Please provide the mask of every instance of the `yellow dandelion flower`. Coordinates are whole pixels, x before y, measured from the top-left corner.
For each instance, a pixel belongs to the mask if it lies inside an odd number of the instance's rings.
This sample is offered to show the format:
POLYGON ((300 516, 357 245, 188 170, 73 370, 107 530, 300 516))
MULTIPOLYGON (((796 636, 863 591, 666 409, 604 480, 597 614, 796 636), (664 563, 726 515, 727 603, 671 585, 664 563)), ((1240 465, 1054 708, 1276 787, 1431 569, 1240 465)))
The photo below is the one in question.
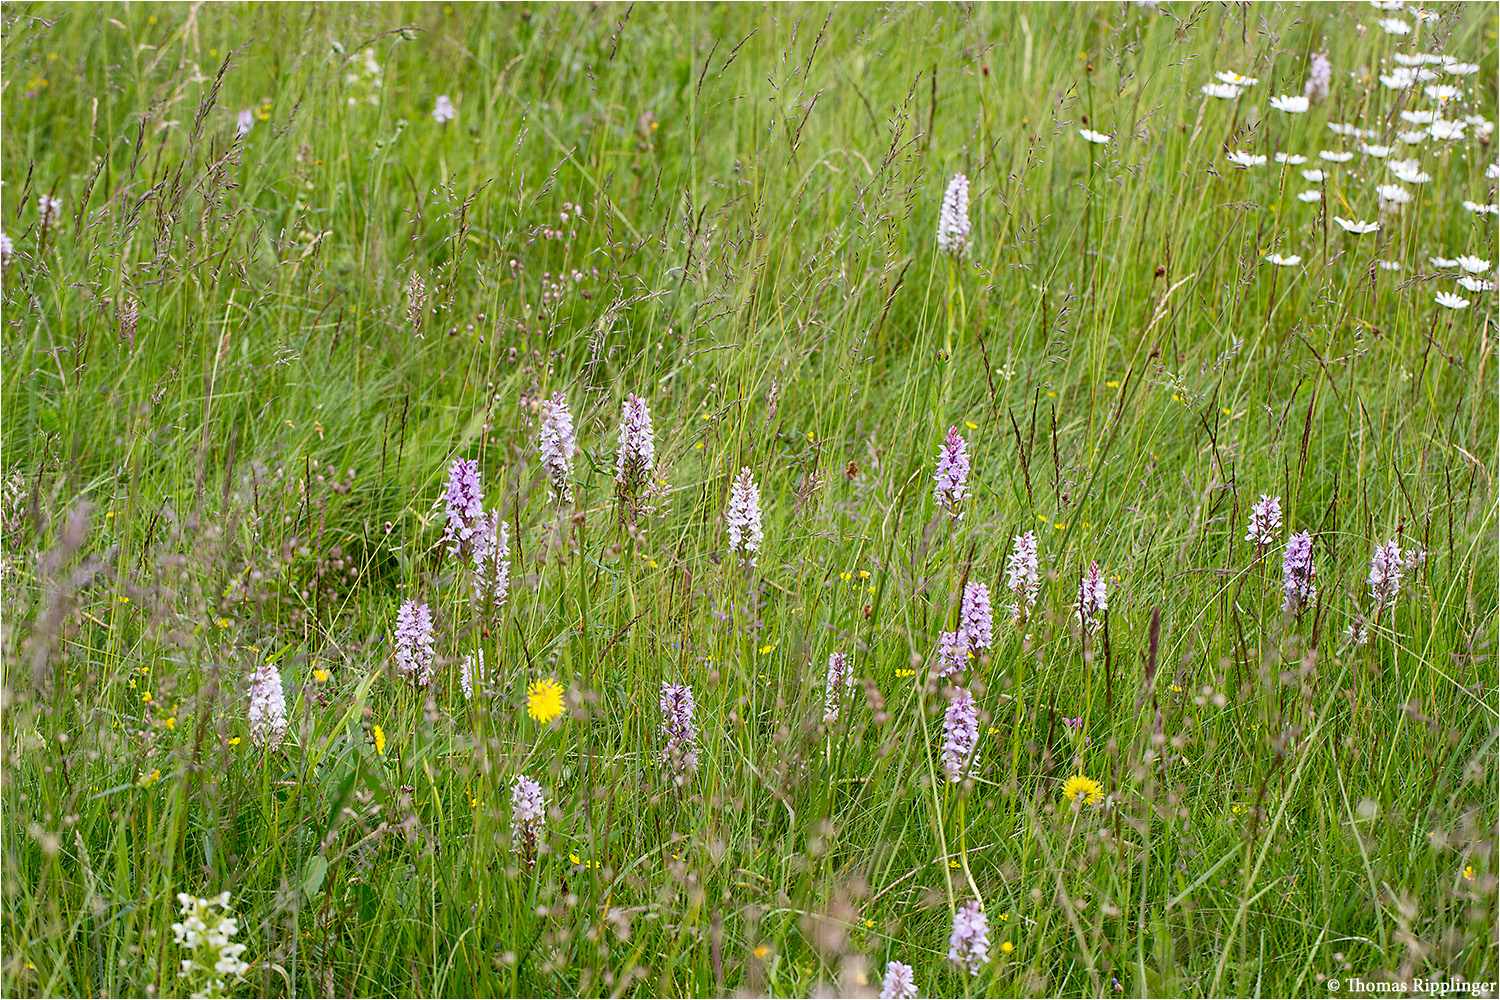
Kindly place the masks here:
POLYGON ((1097 803, 1102 797, 1102 787, 1098 782, 1083 775, 1075 775, 1067 780, 1063 787, 1063 798, 1070 801, 1076 801, 1091 805, 1097 803))
POLYGON ((329 676, 328 671, 318 668, 313 671, 313 678, 319 682, 323 682, 327 680, 329 676))
POLYGON ((386 736, 381 726, 377 724, 373 728, 373 732, 377 753, 382 756, 385 756, 386 746, 386 736))
POLYGON ((563 689, 554 679, 546 679, 535 683, 528 689, 526 706, 528 716, 539 723, 547 724, 563 712, 563 689))

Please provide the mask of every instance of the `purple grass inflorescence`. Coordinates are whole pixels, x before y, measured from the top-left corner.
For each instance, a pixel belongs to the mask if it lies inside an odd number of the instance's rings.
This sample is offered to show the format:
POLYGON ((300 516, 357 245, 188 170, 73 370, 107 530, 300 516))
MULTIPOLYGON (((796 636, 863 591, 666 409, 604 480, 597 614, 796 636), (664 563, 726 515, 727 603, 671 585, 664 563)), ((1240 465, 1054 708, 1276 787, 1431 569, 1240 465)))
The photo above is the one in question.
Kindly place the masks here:
POLYGON ((941 754, 941 766, 950 782, 960 782, 972 765, 972 759, 978 740, 978 717, 977 706, 971 693, 963 688, 956 688, 943 718, 944 742, 941 754))
POLYGON ((659 705, 663 716, 661 729, 664 740, 662 758, 674 781, 680 784, 697 769, 697 729, 694 719, 695 704, 690 686, 663 682, 659 705))
POLYGON ((1080 591, 1077 617, 1086 632, 1091 634, 1099 629, 1107 608, 1107 586, 1098 563, 1093 561, 1088 572, 1082 575, 1080 583, 1080 591))
POLYGON ((420 687, 427 687, 432 678, 434 653, 432 637, 432 619, 429 605, 408 599, 398 609, 395 636, 395 661, 398 672, 420 687))
POLYGON ((456 554, 464 547, 470 544, 472 537, 480 530, 484 515, 483 503, 484 497, 477 460, 457 458, 450 464, 446 498, 446 523, 444 537, 450 544, 449 554, 456 554))
POLYGON ((1283 567, 1283 610, 1298 617, 1315 602, 1317 592, 1314 584, 1315 570, 1313 563, 1313 545, 1311 536, 1307 531, 1292 536, 1286 546, 1283 567))
POLYGON ((989 960, 989 939, 987 917, 977 901, 970 901, 957 911, 953 921, 948 958, 966 970, 971 976, 976 975, 989 960))
POLYGON ((1258 502, 1252 507, 1249 519, 1246 541, 1254 542, 1261 551, 1275 543, 1282 524, 1282 512, 1279 498, 1263 494, 1258 502))
POLYGON ((918 995, 913 968, 909 965, 893 960, 888 963, 879 995, 880 1000, 914 1000, 918 995))
POLYGON ((573 418, 564 394, 559 391, 553 393, 550 399, 543 402, 539 446, 542 463, 549 476, 552 494, 562 502, 569 503, 573 500, 571 481, 573 469, 573 455, 577 449, 573 418))
POLYGON ((963 516, 962 505, 967 496, 966 484, 970 469, 970 462, 965 442, 955 426, 950 428, 939 452, 934 476, 936 502, 954 518, 959 520, 963 516))

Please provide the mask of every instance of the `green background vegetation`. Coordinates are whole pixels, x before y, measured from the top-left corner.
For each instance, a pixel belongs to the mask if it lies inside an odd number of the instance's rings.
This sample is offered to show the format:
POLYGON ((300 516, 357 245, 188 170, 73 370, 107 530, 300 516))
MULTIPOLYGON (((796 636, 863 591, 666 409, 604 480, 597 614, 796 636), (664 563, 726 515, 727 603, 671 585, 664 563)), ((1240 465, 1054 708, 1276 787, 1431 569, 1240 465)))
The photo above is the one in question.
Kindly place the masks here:
POLYGON ((1435 178, 1378 236, 1346 237, 1329 217, 1374 219, 1378 160, 1333 170, 1320 206, 1298 202, 1295 171, 1230 169, 1223 152, 1342 149, 1327 120, 1396 131, 1401 102, 1375 78, 1397 44, 1480 63, 1463 108, 1496 119, 1494 7, 1446 3, 1415 40, 1386 37, 1366 4, 852 6, 6 4, 4 8, 3 225, 19 252, 4 281, 4 990, 13 995, 176 992, 175 892, 232 893, 254 969, 240 992, 266 995, 859 993, 893 957, 913 964, 924 995, 1320 995, 1330 975, 1496 978, 1496 413, 1493 292, 1460 313, 1438 309, 1428 255, 1496 257, 1495 221, 1460 204, 1495 201, 1489 143, 1421 154, 1435 178), (949 786, 935 768, 944 696, 925 670, 964 579, 988 581, 1003 620, 1005 553, 1035 528, 1048 575, 1029 643, 1008 626, 968 677, 985 715, 974 780, 949 786), (512 526, 512 596, 500 618, 476 622, 441 538, 442 481, 453 456, 480 458, 489 499, 512 526), (626 390, 646 396, 656 419, 661 489, 635 531, 621 529, 611 501, 616 421, 626 390), (1288 529, 1315 532, 1319 606, 1296 622, 1280 616, 1280 555, 1243 542, 1247 509, 1264 492, 1283 496, 1288 529), (1343 643, 1374 547, 1396 534, 1430 554, 1366 647, 1343 643), (535 450, 539 400, 560 388, 579 419, 578 512, 551 504, 535 450), (656 701, 663 679, 692 684, 702 729, 699 774, 679 793, 662 780, 656 701), (444 665, 428 697, 399 682, 388 661, 395 607, 409 595, 433 603, 444 665), (730 477, 748 465, 761 485, 767 542, 752 573, 724 557, 723 511, 730 477), (270 655, 287 683, 289 740, 269 755, 249 744, 244 713, 249 673, 270 655), (510 850, 508 787, 523 769, 547 789, 549 852, 530 870, 510 850), (932 506, 931 462, 950 424, 969 438, 975 495, 956 526, 932 506), (995 961, 971 982, 944 961, 952 909, 979 891, 990 915, 995 961), (973 257, 961 266, 934 254, 938 200, 956 171, 972 179, 973 257), (1108 639, 1083 644, 1070 617, 1080 570, 1094 559, 1110 579, 1108 639), (1311 53, 1327 50, 1335 68, 1333 96, 1303 117, 1266 110, 1269 94, 1300 93, 1311 53), (837 725, 822 725, 824 664, 835 648, 850 654, 861 687, 837 725), (524 718, 525 686, 550 676, 568 688, 569 713, 546 727, 524 718), (1198 87, 1229 68, 1263 81, 1238 101, 1204 99, 1198 87), (494 691, 464 700, 456 663, 481 647, 494 691), (1107 801, 1077 810, 1058 794, 1074 772, 1101 781, 1107 801), (63 199, 59 228, 36 227, 41 192, 63 199), (442 92, 459 110, 446 127, 430 118, 442 92), (1304 257, 1297 269, 1261 263, 1271 250, 1304 257))

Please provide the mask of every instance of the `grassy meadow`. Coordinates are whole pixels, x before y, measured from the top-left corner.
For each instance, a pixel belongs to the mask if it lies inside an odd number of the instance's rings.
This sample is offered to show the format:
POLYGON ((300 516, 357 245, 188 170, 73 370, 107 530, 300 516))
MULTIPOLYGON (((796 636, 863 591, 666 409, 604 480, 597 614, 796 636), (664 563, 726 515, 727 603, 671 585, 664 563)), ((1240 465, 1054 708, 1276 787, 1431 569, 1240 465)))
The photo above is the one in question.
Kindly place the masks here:
POLYGON ((0 403, 4 938, 0 985, 6 996, 876 996, 893 961, 910 964, 919 996, 1331 996, 1337 980, 1497 982, 1497 382, 1495 348, 1497 22, 1494 4, 1175 3, 938 5, 5 3, 0 78, 0 227, 6 235, 0 403), (508 590, 492 603, 449 529, 446 495, 454 460, 475 461, 492 527, 508 540, 508 590), (655 460, 634 491, 616 483, 622 407, 633 393, 650 406, 655 460), (973 583, 990 587, 994 632, 944 677, 939 649, 973 583), (758 486, 763 539, 753 565, 727 541, 740 470, 758 486), (562 490, 538 446, 555 392, 565 395, 577 432, 562 490), (685 769, 663 726, 663 684, 691 688, 697 767, 685 769), (934 469, 952 427, 971 465, 959 517, 935 496, 934 469), (430 683, 413 680, 396 618, 407 601, 431 614, 430 683), (951 177, 970 184, 965 253, 942 253, 934 236, 951 177), (1030 531, 1038 544, 1036 605, 1012 618, 1011 550, 1030 531), (179 894, 226 901, 237 924, 185 942, 179 894), (955 916, 977 902, 989 942, 972 969, 949 958, 955 916), (978 743, 949 775, 953 706, 971 697, 978 743), (1316 586, 1286 598, 1288 545, 1307 532, 1316 586), (1371 561, 1392 540, 1401 550, 1399 593, 1374 595, 1371 561), (1080 616, 1080 582, 1097 562, 1108 609, 1080 616), (1246 528, 1263 495, 1283 512, 1263 545, 1246 528), (545 803, 523 831, 517 779, 537 782, 545 803), (1328 91, 1296 104, 1324 54, 1328 91), (835 653, 853 680, 828 685, 835 653))

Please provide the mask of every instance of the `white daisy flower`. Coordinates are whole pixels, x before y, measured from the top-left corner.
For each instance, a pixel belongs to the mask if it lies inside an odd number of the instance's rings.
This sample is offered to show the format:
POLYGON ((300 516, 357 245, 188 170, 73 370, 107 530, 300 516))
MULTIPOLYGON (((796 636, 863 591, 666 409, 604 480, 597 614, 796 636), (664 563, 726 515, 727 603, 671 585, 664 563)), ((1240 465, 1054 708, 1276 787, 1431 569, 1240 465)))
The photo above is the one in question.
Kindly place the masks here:
POLYGON ((1467 126, 1465 122, 1439 119, 1429 126, 1429 131, 1433 138, 1440 140, 1455 140, 1463 138, 1467 126))
POLYGON ((1360 151, 1364 154, 1376 158, 1383 158, 1389 154, 1391 150, 1391 146, 1366 144, 1361 144, 1360 151))
POLYGON ((1445 258, 1437 256, 1432 256, 1428 260, 1434 268, 1441 269, 1449 269, 1458 267, 1458 261, 1454 259, 1445 258))
POLYGON ((1259 84, 1260 80, 1256 78, 1244 76, 1233 71, 1220 71, 1215 73, 1216 79, 1223 83, 1245 88, 1259 84))
POLYGON ((1383 73, 1378 77, 1383 86, 1391 90, 1402 90, 1413 86, 1417 81, 1417 74, 1414 69, 1398 67, 1390 73, 1383 73))
POLYGON ((1310 183, 1321 183, 1326 179, 1327 175, 1322 169, 1303 169, 1300 174, 1310 183))
POLYGON ((1465 115, 1464 122, 1468 125, 1472 126, 1480 136, 1487 136, 1493 131, 1494 125, 1492 122, 1481 115, 1465 115))
POLYGON ((1409 203, 1413 197, 1410 191, 1397 185, 1384 184, 1386 185, 1378 185, 1376 191, 1378 200, 1385 204, 1399 205, 1409 203))
POLYGON ((1444 72, 1454 75, 1471 75, 1478 72, 1480 68, 1479 64, 1458 62, 1453 62, 1449 63, 1445 63, 1443 67, 1444 72))
POLYGON ((1429 125, 1439 117, 1437 112, 1433 111, 1422 111, 1404 110, 1400 112, 1400 117, 1404 120, 1412 124, 1423 125, 1429 125))
POLYGON ((1396 261, 1380 260, 1375 263, 1381 269, 1387 271, 1397 272, 1402 269, 1402 265, 1396 261))
POLYGON ((1322 191, 1315 189, 1311 189, 1302 192, 1297 195, 1298 200, 1307 203, 1315 203, 1322 200, 1322 191))
POLYGON ((1478 214, 1495 214, 1500 215, 1500 205, 1492 204, 1483 204, 1465 200, 1462 204, 1465 209, 1478 214))
POLYGON ((1378 10, 1387 11, 1398 11, 1403 9, 1405 5, 1403 0, 1370 0, 1370 5, 1378 10))
POLYGON ((1379 222, 1352 221, 1334 215, 1333 221, 1346 231, 1358 235, 1362 235, 1379 231, 1381 227, 1379 222))
POLYGON ((1492 162, 1486 167, 1485 177, 1488 179, 1500 179, 1500 162, 1492 162))
POLYGON ((1457 265, 1467 272, 1474 274, 1483 274, 1491 268, 1491 261, 1470 255, 1460 255, 1456 260, 1457 265))
POLYGON ((1236 150, 1226 154, 1226 158, 1232 165, 1241 169, 1263 165, 1267 162, 1267 156, 1252 154, 1246 151, 1236 150))
POLYGON ((1387 34, 1394 35, 1406 35, 1412 30, 1408 23, 1397 18, 1383 18, 1376 22, 1387 34))
POLYGON ((1354 155, 1352 152, 1344 151, 1330 151, 1324 150, 1319 152, 1319 158, 1328 162, 1343 163, 1350 161, 1354 155))
POLYGON ((1269 103, 1272 108, 1291 114, 1299 114, 1307 112, 1310 106, 1310 99, 1305 96, 1291 96, 1281 95, 1270 99, 1269 103))
POLYGON ((1291 154, 1283 152, 1277 152, 1275 155, 1276 162, 1284 164, 1299 165, 1306 162, 1307 158, 1299 154, 1291 154))
POLYGON ((1221 99, 1232 99, 1239 96, 1242 89, 1232 84, 1209 83, 1200 88, 1201 92, 1208 96, 1221 99))
POLYGON ((1460 276, 1457 280, 1459 285, 1471 292, 1485 292, 1494 291, 1496 286, 1495 282, 1491 280, 1472 278, 1466 275, 1460 276))
POLYGON ((1415 160, 1388 162, 1388 166, 1393 174, 1401 181, 1411 184, 1422 184, 1431 181, 1431 176, 1415 165, 1415 160))
POLYGON ((1272 253, 1265 256, 1264 260, 1280 267, 1295 266, 1301 263, 1302 258, 1298 255, 1292 255, 1288 257, 1284 257, 1278 253, 1272 253))
POLYGON ((1433 10, 1417 8, 1411 8, 1412 15, 1420 22, 1434 22, 1438 20, 1440 15, 1437 11, 1433 10))
POLYGON ((1466 308, 1471 304, 1469 300, 1454 294, 1443 292, 1438 292, 1434 299, 1436 303, 1446 308, 1456 310, 1461 310, 1466 308))
POLYGON ((1417 55, 1418 62, 1425 65, 1441 65, 1453 60, 1455 58, 1446 54, 1426 53, 1421 53, 1417 55))
POLYGON ((1334 122, 1329 122, 1325 124, 1329 130, 1338 135, 1349 137, 1357 137, 1360 133, 1360 129, 1356 126, 1350 124, 1334 122))
POLYGON ((1392 55, 1394 59, 1400 66, 1409 67, 1421 65, 1424 61, 1423 54, 1410 54, 1397 52, 1392 55))
POLYGON ((1462 95, 1462 89, 1458 86, 1430 84, 1424 87, 1424 92, 1428 98, 1440 103, 1445 103, 1455 99, 1462 95))
POLYGON ((1099 144, 1103 144, 1107 143, 1113 139, 1111 135, 1098 132, 1088 129, 1079 129, 1080 136, 1090 143, 1099 144))
POLYGON ((1397 136, 1398 141, 1406 145, 1419 145, 1425 143, 1431 136, 1424 130, 1419 131, 1409 131, 1398 133, 1397 136))

